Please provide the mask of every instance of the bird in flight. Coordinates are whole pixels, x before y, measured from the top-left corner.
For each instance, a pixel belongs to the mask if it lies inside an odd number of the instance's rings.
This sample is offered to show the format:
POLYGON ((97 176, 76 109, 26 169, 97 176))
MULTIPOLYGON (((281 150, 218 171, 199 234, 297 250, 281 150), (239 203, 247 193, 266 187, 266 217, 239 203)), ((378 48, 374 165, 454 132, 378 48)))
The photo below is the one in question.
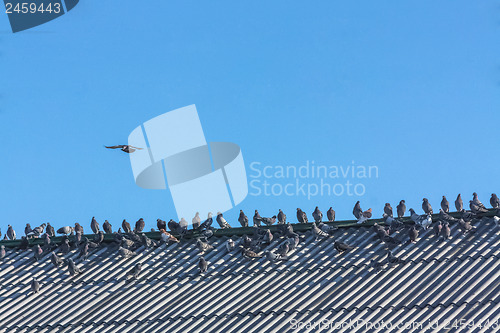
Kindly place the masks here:
POLYGON ((120 149, 125 152, 128 153, 133 153, 136 149, 141 150, 144 148, 140 148, 129 145, 116 145, 114 146, 105 146, 105 148, 112 149, 120 149))

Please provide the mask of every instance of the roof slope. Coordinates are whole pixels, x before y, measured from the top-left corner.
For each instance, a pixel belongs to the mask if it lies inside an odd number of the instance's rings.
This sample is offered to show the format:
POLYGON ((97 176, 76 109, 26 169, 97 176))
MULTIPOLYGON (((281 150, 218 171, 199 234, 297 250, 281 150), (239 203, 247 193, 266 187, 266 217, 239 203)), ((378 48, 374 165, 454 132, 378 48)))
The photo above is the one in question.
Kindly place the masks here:
MULTIPOLYGON (((111 245, 93 250, 88 261, 80 262, 75 251, 68 254, 86 272, 71 279, 66 268, 54 269, 48 255, 34 264, 32 251, 9 250, 0 267, 0 332, 279 332, 294 332, 296 322, 329 325, 322 331, 351 332, 354 327, 334 328, 335 323, 363 320, 374 323, 383 321, 395 325, 408 322, 421 322, 424 327, 434 320, 473 320, 477 322, 500 320, 500 260, 500 233, 491 220, 485 218, 476 224, 476 233, 463 235, 452 225, 452 238, 447 241, 437 242, 431 228, 421 234, 416 244, 406 243, 407 235, 403 232, 398 236, 405 242, 393 250, 394 255, 408 260, 408 264, 386 269, 378 273, 369 264, 371 259, 382 261, 385 257, 385 246, 368 227, 340 228, 333 236, 357 247, 350 252, 339 256, 334 249, 332 238, 315 241, 310 231, 300 232, 304 237, 287 262, 272 264, 264 258, 249 260, 234 252, 228 253, 224 244, 228 236, 213 237, 209 240, 215 248, 204 255, 210 266, 207 273, 200 275, 197 268, 198 251, 194 240, 185 240, 180 243, 151 249, 139 248, 137 256, 123 260, 111 245), (138 262, 143 262, 143 271, 137 281, 127 281, 126 274, 138 262), (33 276, 38 276, 42 286, 40 294, 30 295, 30 283, 33 276)), ((388 330, 377 327, 359 326, 356 331, 383 332, 388 330)), ((296 331, 319 331, 319 327, 300 326, 296 331)), ((494 328, 482 326, 470 331, 476 332, 492 332, 494 328)), ((419 326, 394 332, 422 332, 419 326)), ((284 239, 277 239, 268 248, 274 248, 284 239)))

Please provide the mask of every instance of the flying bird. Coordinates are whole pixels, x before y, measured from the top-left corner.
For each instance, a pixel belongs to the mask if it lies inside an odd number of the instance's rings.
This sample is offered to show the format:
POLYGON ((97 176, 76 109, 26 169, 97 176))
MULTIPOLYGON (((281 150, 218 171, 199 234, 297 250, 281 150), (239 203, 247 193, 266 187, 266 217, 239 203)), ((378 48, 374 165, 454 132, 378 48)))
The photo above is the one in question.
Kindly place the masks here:
POLYGON ((113 146, 105 146, 105 148, 112 149, 119 149, 123 151, 124 152, 128 153, 132 153, 137 150, 142 150, 143 148, 136 147, 129 145, 117 145, 113 146))
POLYGON ((403 218, 406 211, 406 209, 405 200, 401 200, 399 204, 397 206, 397 212, 398 218, 403 218))
POLYGON ((329 222, 334 222, 335 220, 335 212, 331 206, 327 212, 327 217, 329 222))
POLYGON ((433 214, 433 210, 427 198, 423 198, 422 208, 425 213, 428 214, 433 214))
POLYGON ((457 212, 461 212, 463 209, 463 202, 461 196, 461 194, 458 194, 457 199, 455 201, 455 205, 457 212))
POLYGON ((318 206, 316 206, 315 209, 312 214, 313 218, 317 223, 321 222, 323 217, 323 213, 319 210, 318 206))
POLYGON ((442 210, 446 213, 450 212, 449 211, 449 203, 447 199, 445 198, 447 197, 443 195, 442 197, 441 206, 442 210))
POLYGON ((390 204, 391 203, 385 203, 384 209, 384 213, 388 216, 393 217, 393 210, 390 204))

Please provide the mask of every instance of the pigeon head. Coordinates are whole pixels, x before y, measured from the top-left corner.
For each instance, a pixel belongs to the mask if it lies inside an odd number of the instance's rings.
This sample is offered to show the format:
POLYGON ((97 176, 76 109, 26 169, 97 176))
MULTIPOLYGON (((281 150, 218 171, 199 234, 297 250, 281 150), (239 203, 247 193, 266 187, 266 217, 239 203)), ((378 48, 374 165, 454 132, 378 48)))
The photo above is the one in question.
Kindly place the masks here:
POLYGON ((423 198, 423 202, 428 202, 428 199, 427 198, 423 198))

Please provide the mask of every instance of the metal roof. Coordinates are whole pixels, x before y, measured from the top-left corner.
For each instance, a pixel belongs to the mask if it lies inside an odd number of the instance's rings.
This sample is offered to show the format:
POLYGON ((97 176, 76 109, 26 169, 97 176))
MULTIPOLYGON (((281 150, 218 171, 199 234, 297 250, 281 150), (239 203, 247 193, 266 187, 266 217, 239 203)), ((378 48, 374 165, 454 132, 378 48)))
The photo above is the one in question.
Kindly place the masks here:
MULTIPOLYGON (((387 332, 390 324, 394 332, 433 332, 460 331, 452 325, 456 319, 460 325, 471 319, 477 326, 469 332, 494 332, 500 318, 500 260, 500 231, 491 219, 484 218, 475 224, 476 232, 465 236, 453 225, 451 238, 447 241, 437 241, 431 229, 421 232, 417 243, 407 243, 408 236, 404 231, 397 235, 404 243, 393 250, 394 255, 406 259, 408 263, 378 272, 370 265, 370 260, 385 261, 385 246, 369 227, 345 227, 336 231, 334 237, 357 247, 340 256, 333 247, 333 237, 315 241, 310 231, 300 231, 301 241, 288 260, 278 264, 271 263, 265 259, 247 259, 235 252, 226 252, 225 241, 230 237, 238 241, 237 230, 208 239, 214 248, 203 255, 209 263, 207 274, 199 274, 197 264, 199 255, 195 240, 190 239, 152 249, 138 248, 136 256, 126 259, 121 258, 113 246, 104 246, 93 250, 87 261, 77 260, 77 251, 69 252, 64 258, 71 258, 84 270, 83 274, 71 278, 66 267, 55 269, 47 256, 34 263, 32 251, 9 250, 0 265, 0 332, 294 332, 387 332), (128 280, 126 275, 138 261, 144 265, 137 281, 128 280), (39 294, 31 294, 30 284, 33 276, 37 276, 42 286, 39 294), (449 326, 435 329, 436 321, 441 325, 451 320, 449 326), (413 327, 403 327, 412 322, 413 327)), ((275 239, 267 249, 275 249, 283 239, 275 239)))

